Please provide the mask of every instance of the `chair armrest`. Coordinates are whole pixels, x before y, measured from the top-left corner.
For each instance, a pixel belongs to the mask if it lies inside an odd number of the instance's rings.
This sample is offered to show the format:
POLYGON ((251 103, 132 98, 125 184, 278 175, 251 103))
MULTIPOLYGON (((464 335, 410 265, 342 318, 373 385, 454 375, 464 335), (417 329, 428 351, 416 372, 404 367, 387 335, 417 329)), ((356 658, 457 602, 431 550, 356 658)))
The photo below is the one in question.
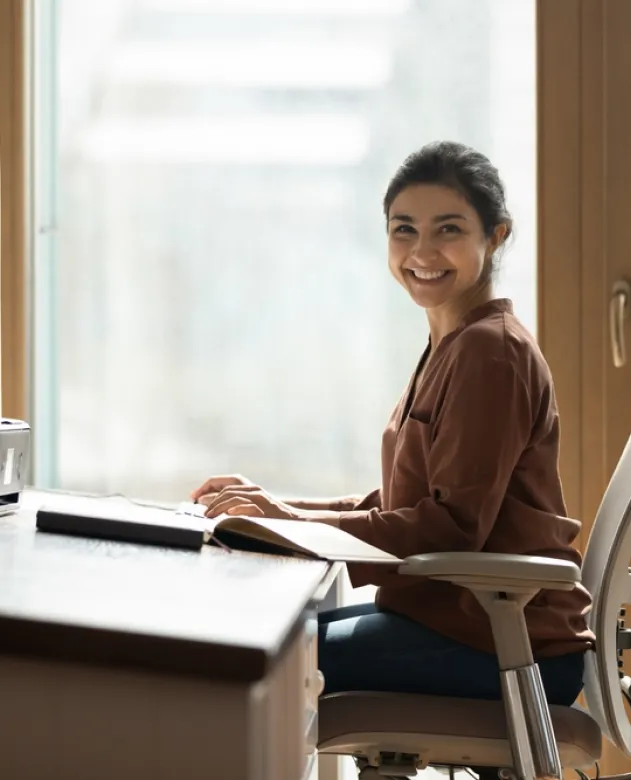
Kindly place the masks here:
POLYGON ((400 574, 421 576, 444 581, 469 589, 487 613, 489 618, 501 670, 518 669, 533 665, 533 656, 524 611, 526 604, 541 590, 572 590, 580 580, 580 568, 573 563, 553 558, 492 553, 451 552, 417 555, 406 558, 398 569, 400 574))
POLYGON ((536 592, 540 590, 572 590, 580 580, 580 569, 572 562, 546 557, 477 552, 453 552, 449 553, 435 553, 412 556, 405 559, 398 570, 401 574, 422 576, 447 581, 474 590, 519 593, 536 592))

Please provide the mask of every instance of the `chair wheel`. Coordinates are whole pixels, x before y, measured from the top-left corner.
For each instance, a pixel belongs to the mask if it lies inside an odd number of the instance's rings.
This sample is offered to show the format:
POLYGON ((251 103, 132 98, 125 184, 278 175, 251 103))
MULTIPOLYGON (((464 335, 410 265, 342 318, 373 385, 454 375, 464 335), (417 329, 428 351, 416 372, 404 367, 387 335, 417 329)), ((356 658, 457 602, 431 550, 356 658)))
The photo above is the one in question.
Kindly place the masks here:
POLYGON ((370 765, 365 757, 353 757, 358 771, 358 780, 405 780, 405 778, 416 778, 418 773, 414 770, 414 774, 410 776, 409 772, 404 769, 401 773, 396 775, 382 774, 377 767, 370 765))
POLYGON ((379 780, 380 776, 377 768, 368 766, 359 771, 358 778, 360 780, 379 780))
POLYGON ((487 767, 469 767, 473 772, 479 776, 479 780, 499 780, 499 768, 487 767))
POLYGON ((376 767, 368 766, 359 771, 358 776, 359 780, 404 780, 404 778, 398 778, 391 776, 387 776, 380 774, 378 769, 376 767))

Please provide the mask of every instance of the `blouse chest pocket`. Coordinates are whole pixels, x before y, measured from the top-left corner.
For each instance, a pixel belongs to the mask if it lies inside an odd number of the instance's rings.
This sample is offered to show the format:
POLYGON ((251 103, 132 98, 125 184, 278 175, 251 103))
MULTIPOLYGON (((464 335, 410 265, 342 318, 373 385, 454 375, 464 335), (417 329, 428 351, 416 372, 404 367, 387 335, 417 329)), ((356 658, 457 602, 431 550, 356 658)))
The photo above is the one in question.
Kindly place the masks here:
POLYGON ((397 436, 392 474, 391 488, 393 501, 399 506, 413 506, 420 500, 429 495, 428 471, 429 455, 433 438, 433 425, 430 420, 430 416, 413 412, 407 416, 400 429, 397 436))
POLYGON ((434 424, 431 420, 431 415, 412 410, 407 416, 402 424, 397 437, 397 449, 404 454, 408 450, 416 456, 421 448, 425 460, 429 456, 429 452, 434 436, 434 424))

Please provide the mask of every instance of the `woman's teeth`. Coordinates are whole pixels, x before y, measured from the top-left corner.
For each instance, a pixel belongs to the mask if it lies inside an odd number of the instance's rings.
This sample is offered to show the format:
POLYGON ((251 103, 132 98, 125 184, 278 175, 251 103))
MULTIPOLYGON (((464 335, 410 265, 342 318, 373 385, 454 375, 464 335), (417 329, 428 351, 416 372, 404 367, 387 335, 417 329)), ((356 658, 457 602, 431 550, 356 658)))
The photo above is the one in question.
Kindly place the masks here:
POLYGON ((446 270, 440 271, 425 271, 414 269, 410 272, 418 279, 423 280, 431 280, 440 279, 448 273, 446 270))

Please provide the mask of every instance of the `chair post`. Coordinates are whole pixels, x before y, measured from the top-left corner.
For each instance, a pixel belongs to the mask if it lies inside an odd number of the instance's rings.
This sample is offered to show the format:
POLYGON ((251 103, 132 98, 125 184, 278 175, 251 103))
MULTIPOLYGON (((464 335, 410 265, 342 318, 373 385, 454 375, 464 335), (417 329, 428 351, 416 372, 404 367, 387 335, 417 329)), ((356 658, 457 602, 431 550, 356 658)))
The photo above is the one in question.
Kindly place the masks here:
POLYGON ((509 740, 514 763, 513 769, 519 780, 562 780, 562 768, 552 722, 538 665, 534 662, 524 614, 524 607, 537 591, 526 593, 498 593, 478 591, 474 593, 489 616, 499 661, 503 699, 506 715, 509 740))
POLYGON ((501 671, 501 681, 510 743, 515 764, 514 768, 520 780, 559 780, 563 775, 552 723, 538 666, 534 664, 520 669, 501 671))

